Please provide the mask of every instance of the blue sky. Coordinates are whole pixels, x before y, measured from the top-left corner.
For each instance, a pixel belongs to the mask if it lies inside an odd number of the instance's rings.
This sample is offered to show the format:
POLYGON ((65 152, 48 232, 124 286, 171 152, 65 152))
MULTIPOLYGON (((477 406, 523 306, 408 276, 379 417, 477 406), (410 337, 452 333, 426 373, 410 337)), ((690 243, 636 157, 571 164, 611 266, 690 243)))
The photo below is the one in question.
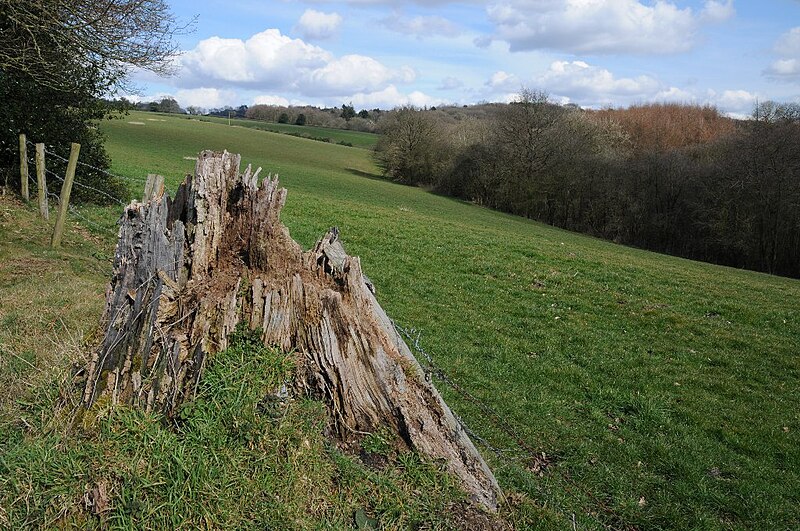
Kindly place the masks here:
POLYGON ((309 0, 305 1, 209 0, 172 0, 171 7, 180 20, 197 16, 194 32, 179 38, 183 53, 177 60, 175 77, 161 79, 143 71, 132 75, 142 100, 171 94, 184 106, 193 105, 207 108, 254 103, 338 105, 352 101, 356 108, 388 108, 405 104, 424 106, 511 100, 522 86, 547 91, 553 100, 594 108, 657 101, 709 103, 732 115, 748 115, 756 100, 800 101, 800 0, 743 1, 739 0, 462 0, 309 0))

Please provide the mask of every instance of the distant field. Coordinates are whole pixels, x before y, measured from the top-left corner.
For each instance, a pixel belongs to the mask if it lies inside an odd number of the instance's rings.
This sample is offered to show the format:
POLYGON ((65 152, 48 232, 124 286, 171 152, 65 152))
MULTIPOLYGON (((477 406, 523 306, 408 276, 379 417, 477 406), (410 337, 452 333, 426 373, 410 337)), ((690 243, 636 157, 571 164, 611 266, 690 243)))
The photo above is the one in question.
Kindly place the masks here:
MULTIPOLYGON (((187 159, 204 148, 242 153, 243 161, 278 174, 289 192, 283 218, 294 238, 308 247, 331 226, 338 225, 348 252, 361 256, 364 270, 376 285, 379 302, 399 324, 421 330, 421 344, 458 383, 507 419, 527 445, 545 454, 546 469, 532 472, 522 450, 501 457, 481 448, 504 487, 535 502, 538 513, 513 516, 518 525, 554 529, 581 528, 799 528, 800 516, 800 282, 684 260, 614 245, 381 180, 368 151, 222 125, 142 113, 103 124, 115 173, 133 176, 162 173, 172 189, 195 164, 187 159)), ((513 440, 478 410, 474 403, 439 384, 446 399, 473 430, 498 448, 518 448, 513 440)))
MULTIPOLYGON (((254 120, 232 118, 230 122, 232 126, 243 127, 305 137, 324 138, 329 138, 332 143, 346 142, 357 148, 371 149, 377 141, 377 134, 363 132, 312 126, 300 126, 292 124, 284 124, 254 120)), ((228 118, 205 116, 180 116, 185 119, 228 125, 228 118)))

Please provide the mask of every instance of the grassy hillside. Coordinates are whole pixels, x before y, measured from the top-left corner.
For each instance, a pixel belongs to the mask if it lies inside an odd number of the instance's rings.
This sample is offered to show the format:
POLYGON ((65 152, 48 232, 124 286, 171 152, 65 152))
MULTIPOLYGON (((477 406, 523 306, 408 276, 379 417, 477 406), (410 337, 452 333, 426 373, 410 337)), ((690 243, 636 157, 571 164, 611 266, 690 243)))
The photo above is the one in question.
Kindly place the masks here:
MULTIPOLYGON (((561 530, 575 522, 579 527, 706 528, 790 528, 800 526, 800 301, 800 282, 703 264, 631 249, 576 235, 380 180, 367 151, 256 131, 167 117, 148 122, 144 116, 104 123, 116 174, 135 176, 161 172, 173 187, 194 165, 188 158, 205 148, 242 152, 244 161, 279 174, 289 193, 283 218, 296 240, 309 247, 329 226, 338 225, 348 252, 361 256, 365 272, 374 281, 381 304, 401 325, 421 331, 421 345, 458 384, 498 413, 537 455, 533 456, 471 400, 440 384, 448 403, 491 445, 514 452, 483 451, 513 499, 504 513, 519 529, 534 525, 561 530)), ((39 283, 20 288, 11 267, 0 272, 0 343, 38 368, 60 363, 28 350, 21 335, 37 335, 43 327, 18 328, 42 301, 33 297, 39 283)), ((66 324, 73 335, 93 328, 95 321, 88 308, 66 324)), ((95 282, 98 316, 105 279, 100 273, 84 281, 95 282)), ((16 238, 13 219, 4 221, 0 242, 16 238)), ((93 252, 106 257, 113 251, 105 239, 93 252)), ((113 214, 90 212, 106 224, 113 214)), ((26 375, 28 364, 13 362, 26 375)), ((369 514, 382 515, 373 505, 369 514)), ((57 329, 49 337, 62 338, 57 329)))
POLYGON ((128 121, 137 121, 167 118, 181 118, 193 121, 197 121, 227 125, 249 128, 264 131, 268 131, 296 136, 323 139, 327 138, 332 143, 336 144, 341 143, 350 144, 355 148, 370 149, 376 144, 378 135, 370 133, 306 125, 302 126, 254 120, 233 118, 229 121, 227 118, 210 116, 182 116, 137 112, 133 112, 128 116, 128 121))

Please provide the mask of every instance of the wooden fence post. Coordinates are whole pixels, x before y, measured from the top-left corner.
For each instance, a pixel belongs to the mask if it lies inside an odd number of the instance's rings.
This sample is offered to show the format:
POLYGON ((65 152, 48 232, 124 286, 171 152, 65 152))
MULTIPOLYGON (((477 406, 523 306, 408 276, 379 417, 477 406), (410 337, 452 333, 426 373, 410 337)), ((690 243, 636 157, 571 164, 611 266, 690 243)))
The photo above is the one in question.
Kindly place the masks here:
POLYGON ((51 242, 51 247, 56 247, 60 246, 67 214, 72 185, 74 180, 78 157, 80 150, 80 144, 72 143, 67 169, 60 196, 58 213, 55 227, 51 242))
POLYGON ((36 143, 36 168, 37 176, 38 202, 40 213, 44 220, 49 220, 49 213, 47 193, 45 158, 45 147, 43 143, 36 143))
POLYGON ((26 136, 24 133, 19 135, 20 172, 21 194, 26 201, 29 201, 29 182, 28 184, 29 177, 27 153, 27 143, 26 136))

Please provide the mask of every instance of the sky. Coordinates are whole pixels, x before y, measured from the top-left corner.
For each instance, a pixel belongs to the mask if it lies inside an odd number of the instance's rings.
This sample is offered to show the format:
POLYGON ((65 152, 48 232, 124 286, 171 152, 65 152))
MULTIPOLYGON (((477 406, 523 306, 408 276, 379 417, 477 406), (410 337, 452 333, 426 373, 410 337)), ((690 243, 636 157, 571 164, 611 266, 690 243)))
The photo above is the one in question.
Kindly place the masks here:
POLYGON ((419 107, 513 100, 522 88, 545 91, 553 101, 591 108, 620 107, 638 103, 677 102, 714 105, 727 114, 741 117, 750 114, 756 101, 800 102, 800 0, 487 0, 266 0, 168 0, 176 17, 186 22, 196 17, 192 32, 178 38, 183 53, 175 60, 175 75, 164 79, 143 70, 131 73, 137 92, 132 98, 149 101, 168 94, 182 105, 207 108, 258 104, 336 106, 351 102, 357 110, 412 105, 419 107))

